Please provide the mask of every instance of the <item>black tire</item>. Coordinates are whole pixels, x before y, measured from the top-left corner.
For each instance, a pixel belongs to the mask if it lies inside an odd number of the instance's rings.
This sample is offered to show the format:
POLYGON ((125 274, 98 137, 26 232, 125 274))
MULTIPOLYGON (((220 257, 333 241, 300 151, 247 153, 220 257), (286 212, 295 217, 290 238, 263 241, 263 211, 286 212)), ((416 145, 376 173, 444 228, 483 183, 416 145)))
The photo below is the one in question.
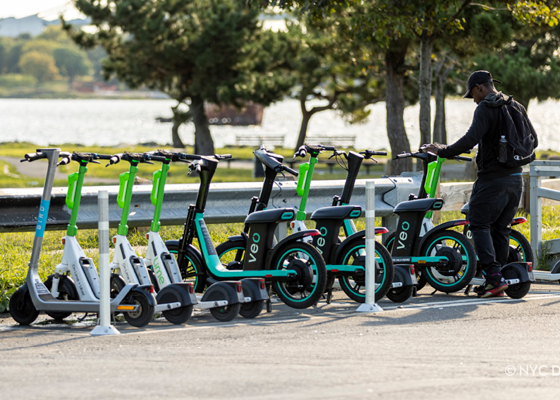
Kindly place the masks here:
MULTIPOLYGON (((206 284, 206 280, 205 267, 199 259, 198 255, 193 254, 190 249, 187 249, 185 264, 181 270, 181 274, 184 282, 189 282, 193 283, 195 293, 201 293, 204 291, 206 284)), ((169 252, 173 254, 177 257, 178 252, 178 248, 175 244, 166 244, 169 252)))
MULTIPOLYGON (((73 281, 69 276, 65 275, 60 276, 58 291, 59 289, 59 295, 55 298, 58 300, 79 300, 79 298, 75 285, 73 281)), ((56 320, 60 321, 66 318, 72 314, 72 312, 45 311, 47 315, 56 320)), ((54 275, 49 275, 47 279, 44 283, 45 287, 51 292, 54 275)))
POLYGON ((327 277, 327 272, 324 259, 313 245, 303 242, 293 242, 284 244, 281 248, 277 249, 271 264, 271 269, 276 270, 292 269, 298 272, 297 280, 282 282, 274 281, 272 285, 274 291, 285 304, 293 308, 302 309, 316 305, 321 298, 325 290, 327 277))
POLYGON ((224 267, 229 270, 243 270, 243 265, 245 250, 245 241, 238 239, 234 240, 227 240, 226 242, 222 243, 216 247, 216 251, 224 267))
POLYGON ((507 263, 516 262, 533 262, 533 253, 532 248, 530 243, 525 236, 518 231, 512 229, 509 236, 510 240, 508 259, 507 263))
MULTIPOLYGON (((381 258, 381 262, 376 263, 375 280, 376 284, 380 285, 376 287, 375 294, 375 301, 378 301, 386 295, 391 288, 394 272, 394 268, 391 256, 385 247, 380 243, 376 241, 375 246, 376 258, 381 258)), ((341 288, 349 298, 360 303, 365 303, 365 273, 359 276, 339 276, 338 278, 341 288)), ((348 244, 348 251, 338 256, 337 264, 344 265, 358 265, 365 266, 365 239, 355 239, 352 243, 348 244)))
POLYGON ((126 284, 121 276, 117 274, 113 273, 112 272, 110 279, 110 295, 111 299, 115 299, 118 295, 126 285, 126 284))
POLYGON ((14 292, 11 297, 9 303, 9 310, 13 319, 21 325, 29 325, 37 319, 39 312, 33 304, 26 285, 24 285, 14 292))
POLYGON ((141 290, 134 290, 128 295, 127 300, 123 304, 136 305, 140 306, 137 311, 132 313, 128 312, 124 312, 124 317, 127 322, 132 326, 137 327, 143 327, 149 324, 153 317, 154 313, 154 307, 150 303, 147 297, 148 295, 147 293, 141 290))
POLYGON ((404 286, 394 288, 390 288, 386 295, 388 299, 396 303, 401 303, 407 300, 412 296, 413 292, 413 285, 404 285, 405 279, 401 272, 398 268, 394 270, 394 277, 393 282, 402 282, 404 286))
MULTIPOLYGON (((417 268, 416 271, 417 284, 416 287, 418 291, 422 289, 427 283, 427 282, 424 276, 423 276, 420 268, 417 268)), ((386 239, 384 243, 384 244, 387 249, 389 253, 392 253, 392 248, 394 241, 396 233, 397 232, 392 232, 386 239)))
POLYGON ((472 244, 467 237, 458 232, 449 230, 443 230, 430 235, 422 246, 419 256, 429 256, 446 255, 449 257, 456 257, 458 271, 452 276, 448 275, 444 276, 438 272, 436 267, 428 267, 422 268, 422 274, 426 280, 433 288, 446 293, 455 292, 465 288, 470 282, 474 276, 477 266, 477 259, 475 251, 472 244), (466 256, 466 261, 461 258, 466 256))
POLYGON ((241 302, 236 304, 228 304, 227 306, 221 307, 211 308, 210 311, 213 317, 217 320, 221 322, 228 322, 234 319, 240 312, 242 306, 241 302))
MULTIPOLYGON (((187 305, 162 312, 165 319, 169 322, 177 325, 185 323, 191 317, 193 310, 193 304, 187 305)), ((182 297, 175 290, 186 290, 181 287, 175 287, 174 290, 166 290, 161 295, 157 297, 157 303, 160 304, 173 303, 177 302, 182 303, 182 297)))
POLYGON ((262 311, 264 307, 265 300, 260 300, 256 301, 252 301, 248 303, 243 303, 238 314, 247 319, 252 319, 257 317, 262 311))
MULTIPOLYGON (((518 284, 510 285, 504 292, 511 298, 516 299, 520 299, 524 297, 529 291, 531 286, 531 282, 523 282, 518 284)), ((520 274, 518 270, 514 268, 510 268, 506 267, 506 268, 502 270, 502 274, 503 278, 508 280, 511 279, 519 279, 521 278, 520 274)))

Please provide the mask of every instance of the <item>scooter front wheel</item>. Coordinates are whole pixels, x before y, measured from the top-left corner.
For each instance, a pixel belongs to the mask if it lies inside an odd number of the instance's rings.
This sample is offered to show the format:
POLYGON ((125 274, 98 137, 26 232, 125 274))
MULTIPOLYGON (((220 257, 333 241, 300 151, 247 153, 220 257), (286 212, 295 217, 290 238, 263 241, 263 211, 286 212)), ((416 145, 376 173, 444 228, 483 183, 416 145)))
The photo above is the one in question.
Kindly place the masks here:
POLYGON ((29 325, 37 319, 39 312, 34 306, 30 297, 26 284, 17 290, 13 293, 10 299, 9 305, 10 313, 13 319, 21 325, 29 325))
POLYGON ((127 322, 132 326, 137 327, 143 327, 149 324, 153 317, 155 309, 150 303, 147 298, 148 294, 143 291, 139 290, 133 290, 129 295, 126 304, 133 305, 137 305, 138 309, 133 312, 124 312, 124 317, 127 322))
POLYGON ((448 260, 445 265, 434 267, 422 267, 422 274, 427 281, 433 288, 446 293, 456 292, 466 287, 473 278, 476 271, 477 261, 476 254, 473 246, 466 236, 458 232, 449 230, 442 230, 427 236, 420 252, 420 256, 439 257, 444 257, 448 260))
POLYGON ((280 270, 292 270, 296 271, 297 275, 296 279, 283 282, 273 281, 273 289, 280 299, 287 305, 293 308, 301 309, 310 307, 316 304, 321 298, 325 290, 327 277, 327 272, 324 259, 314 246, 304 242, 292 242, 284 245, 277 250, 271 265, 271 269, 280 270))
MULTIPOLYGON (((79 300, 79 299, 75 285, 73 281, 69 276, 65 275, 61 275, 59 280, 58 289, 59 294, 56 300, 79 300)), ((72 312, 68 312, 46 311, 47 315, 56 320, 62 320, 66 318, 72 314, 72 312)), ((54 275, 50 275, 44 283, 45 287, 51 292, 54 276, 54 275)))
MULTIPOLYGON (((393 280, 394 270, 391 256, 385 247, 380 242, 375 242, 375 257, 381 260, 376 263, 375 272, 375 281, 376 285, 375 292, 375 300, 377 301, 384 297, 389 291, 393 280)), ((365 270, 362 274, 349 276, 339 276, 338 278, 342 289, 348 297, 357 302, 361 303, 365 303, 365 270)), ((365 239, 356 239, 354 243, 349 244, 348 250, 341 254, 337 263, 344 265, 355 265, 365 267, 365 239)))

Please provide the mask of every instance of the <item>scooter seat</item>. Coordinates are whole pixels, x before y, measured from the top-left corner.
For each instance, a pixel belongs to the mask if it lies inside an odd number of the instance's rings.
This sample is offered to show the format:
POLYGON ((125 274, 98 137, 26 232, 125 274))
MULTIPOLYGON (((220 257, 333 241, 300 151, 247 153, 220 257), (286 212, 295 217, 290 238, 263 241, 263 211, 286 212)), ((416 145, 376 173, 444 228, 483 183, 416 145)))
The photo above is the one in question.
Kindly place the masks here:
POLYGON ((295 217, 295 213, 294 209, 290 208, 278 208, 280 209, 275 209, 252 212, 245 220, 245 224, 253 224, 274 223, 280 221, 292 221, 295 217))
POLYGON ((324 219, 341 220, 351 218, 356 218, 360 217, 363 209, 359 206, 344 205, 346 206, 337 206, 325 207, 318 209, 311 214, 311 220, 319 220, 324 219))
POLYGON ((418 199, 406 201, 402 202, 397 205, 393 211, 396 214, 407 212, 426 212, 432 210, 440 210, 443 205, 443 201, 440 197, 435 199, 418 199))
POLYGON ((461 208, 460 212, 465 215, 467 215, 469 211, 469 203, 467 203, 461 208))

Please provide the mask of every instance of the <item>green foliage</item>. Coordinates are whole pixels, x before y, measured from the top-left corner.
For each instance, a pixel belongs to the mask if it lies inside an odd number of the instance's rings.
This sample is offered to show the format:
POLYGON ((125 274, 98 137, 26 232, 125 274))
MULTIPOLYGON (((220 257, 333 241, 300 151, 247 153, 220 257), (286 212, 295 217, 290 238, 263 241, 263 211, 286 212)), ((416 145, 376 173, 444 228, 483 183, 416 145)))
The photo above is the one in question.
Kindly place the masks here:
POLYGON ((276 35, 262 30, 258 24, 258 11, 248 8, 243 0, 186 0, 181 2, 166 0, 131 0, 99 2, 95 0, 78 0, 75 7, 92 18, 92 23, 97 29, 96 33, 89 34, 65 25, 75 42, 88 50, 99 44, 109 55, 103 67, 106 78, 116 76, 133 88, 144 86, 165 92, 180 103, 190 104, 195 128, 195 149, 206 155, 214 151, 213 145, 202 103, 209 102, 220 105, 242 106, 251 100, 266 105, 283 96, 292 84, 281 71, 289 48, 282 41, 283 34, 276 35))
POLYGON ((53 54, 57 67, 62 75, 69 78, 71 84, 74 80, 78 76, 88 75, 90 68, 90 63, 85 52, 79 50, 73 47, 59 47, 54 50, 53 54))
POLYGON ((13 88, 28 88, 36 86, 38 81, 35 77, 30 75, 14 74, 2 74, 0 77, 0 87, 8 88, 12 89, 13 88))
POLYGON ((22 73, 35 77, 40 84, 55 79, 58 74, 58 70, 56 67, 53 56, 35 51, 29 51, 22 56, 19 63, 22 73))

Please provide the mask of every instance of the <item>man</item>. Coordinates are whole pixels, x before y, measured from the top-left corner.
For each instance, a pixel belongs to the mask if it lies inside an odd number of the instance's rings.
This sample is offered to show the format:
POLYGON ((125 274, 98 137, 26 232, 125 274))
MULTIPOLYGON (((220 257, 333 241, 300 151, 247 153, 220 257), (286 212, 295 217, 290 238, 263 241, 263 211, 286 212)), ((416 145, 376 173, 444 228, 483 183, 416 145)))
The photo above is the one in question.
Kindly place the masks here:
POLYGON ((470 75, 467 84, 468 89, 463 98, 472 98, 478 105, 474 113, 472 124, 465 135, 451 145, 431 144, 425 146, 424 150, 436 154, 441 157, 449 158, 471 150, 478 143, 476 160, 478 168, 477 179, 474 184, 469 206, 468 218, 475 246, 486 280, 485 284, 475 289, 479 297, 503 296, 503 291, 509 287, 500 273, 500 268, 508 262, 510 224, 517 211, 522 191, 522 167, 508 168, 498 161, 498 154, 500 134, 500 117, 501 107, 506 105, 518 109, 526 119, 535 139, 535 147, 537 147, 537 136, 528 118, 525 108, 511 97, 506 96, 494 88, 494 82, 502 83, 493 79, 489 71, 476 71, 470 75))

